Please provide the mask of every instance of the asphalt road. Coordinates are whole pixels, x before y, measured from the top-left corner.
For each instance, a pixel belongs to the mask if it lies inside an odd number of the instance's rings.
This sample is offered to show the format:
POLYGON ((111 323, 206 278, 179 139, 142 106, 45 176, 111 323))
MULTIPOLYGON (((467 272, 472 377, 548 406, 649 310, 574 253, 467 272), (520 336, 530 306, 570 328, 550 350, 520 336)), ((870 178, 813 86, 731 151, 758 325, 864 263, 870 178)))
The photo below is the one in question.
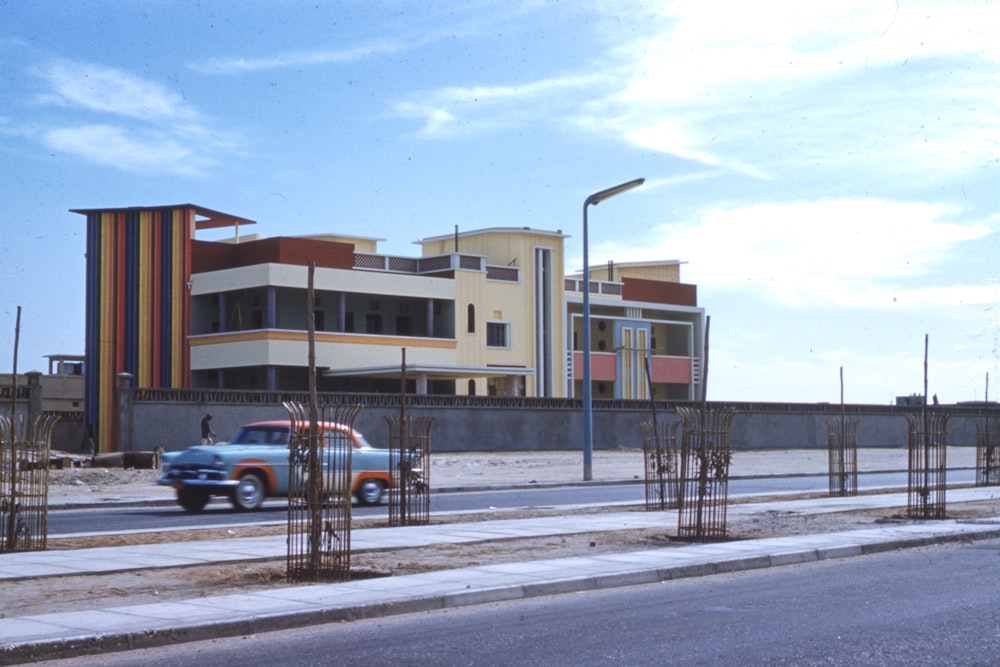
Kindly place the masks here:
POLYGON ((1000 577, 1000 539, 919 549, 646 585, 335 624, 52 663, 56 665, 204 665, 241 667, 293 663, 300 667, 339 664, 368 666, 414 664, 444 667, 463 665, 546 666, 555 665, 794 665, 798 666, 913 665, 995 665, 1000 659, 1000 607, 996 603, 996 583, 1000 577))
MULTIPOLYGON (((228 501, 216 498, 204 512, 194 514, 185 512, 176 506, 135 508, 114 506, 101 508, 50 511, 48 517, 48 534, 52 536, 96 532, 106 533, 133 530, 149 530, 276 522, 286 522, 286 503, 279 499, 268 501, 262 509, 248 513, 234 511, 228 501)), ((639 483, 620 485, 588 485, 432 494, 431 509, 435 512, 454 512, 484 510, 492 508, 554 507, 583 504, 644 503, 644 485, 639 483)), ((828 478, 824 475, 795 477, 780 476, 730 480, 729 491, 730 496, 743 494, 762 495, 795 492, 827 492, 828 478)), ((859 488, 906 487, 906 473, 860 474, 859 488)), ((363 507, 355 505, 351 515, 358 517, 387 517, 387 506, 363 507)), ((974 479, 974 470, 949 471, 949 483, 971 483, 974 479)))

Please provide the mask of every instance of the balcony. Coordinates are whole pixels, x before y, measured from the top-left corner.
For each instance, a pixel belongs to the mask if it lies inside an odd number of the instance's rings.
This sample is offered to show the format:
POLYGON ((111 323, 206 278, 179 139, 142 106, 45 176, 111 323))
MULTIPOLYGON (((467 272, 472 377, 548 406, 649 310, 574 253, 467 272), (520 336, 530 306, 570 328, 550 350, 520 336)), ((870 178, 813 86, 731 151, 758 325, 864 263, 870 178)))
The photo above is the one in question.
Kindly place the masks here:
MULTIPOLYGON (((619 282, 608 281, 590 280, 590 293, 604 296, 621 297, 622 293, 623 283, 619 282)), ((566 278, 564 284, 564 290, 567 292, 583 293, 583 286, 584 282, 582 279, 566 278)))
MULTIPOLYGON (((626 277, 620 282, 615 282, 594 280, 590 280, 590 294, 617 298, 622 300, 681 306, 697 307, 697 286, 692 284, 657 281, 626 277)), ((583 294, 583 280, 575 278, 565 278, 564 291, 583 294)))
POLYGON ((488 280, 520 282, 520 267, 510 266, 488 265, 484 256, 478 255, 453 254, 439 255, 419 258, 363 253, 354 253, 354 269, 423 275, 450 273, 459 270, 485 272, 488 280))
MULTIPOLYGON (((650 359, 650 374, 653 383, 689 384, 693 381, 695 361, 691 357, 677 356, 653 355, 650 359)), ((591 355, 591 375, 592 381, 614 382, 618 380, 619 358, 618 353, 594 352, 591 355)), ((573 380, 583 380, 583 353, 579 351, 573 351, 573 380)))

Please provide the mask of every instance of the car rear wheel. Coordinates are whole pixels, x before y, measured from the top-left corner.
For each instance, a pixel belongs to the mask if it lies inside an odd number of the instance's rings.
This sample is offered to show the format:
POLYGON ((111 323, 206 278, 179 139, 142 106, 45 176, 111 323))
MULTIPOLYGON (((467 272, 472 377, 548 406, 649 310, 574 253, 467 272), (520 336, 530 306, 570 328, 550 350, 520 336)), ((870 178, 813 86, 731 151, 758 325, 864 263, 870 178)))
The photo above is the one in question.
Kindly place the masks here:
POLYGON ((177 491, 177 500, 183 509, 189 512, 201 512, 207 504, 209 499, 209 494, 199 489, 187 488, 182 488, 177 491))
POLYGON ((375 505, 380 503, 382 498, 384 488, 381 481, 374 479, 363 479, 360 484, 356 494, 359 503, 363 505, 375 505))
POLYGON ((266 492, 264 483, 259 475, 252 473, 245 473, 239 479, 239 483, 234 492, 231 500, 235 509, 243 511, 248 511, 257 509, 262 505, 265 498, 266 492))

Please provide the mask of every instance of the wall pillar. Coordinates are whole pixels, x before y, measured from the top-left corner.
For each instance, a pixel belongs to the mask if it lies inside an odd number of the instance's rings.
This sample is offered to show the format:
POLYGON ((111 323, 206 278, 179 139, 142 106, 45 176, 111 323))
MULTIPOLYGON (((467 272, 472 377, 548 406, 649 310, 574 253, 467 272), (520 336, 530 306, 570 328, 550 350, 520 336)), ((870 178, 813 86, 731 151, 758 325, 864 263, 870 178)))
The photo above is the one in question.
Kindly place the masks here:
POLYGON ((29 396, 28 411, 29 419, 42 413, 42 388, 40 382, 41 373, 38 371, 31 371, 26 373, 29 396))
POLYGON ((116 376, 118 380, 117 391, 117 403, 118 421, 116 451, 125 452, 134 451, 133 435, 132 388, 133 375, 129 373, 120 373, 116 376))

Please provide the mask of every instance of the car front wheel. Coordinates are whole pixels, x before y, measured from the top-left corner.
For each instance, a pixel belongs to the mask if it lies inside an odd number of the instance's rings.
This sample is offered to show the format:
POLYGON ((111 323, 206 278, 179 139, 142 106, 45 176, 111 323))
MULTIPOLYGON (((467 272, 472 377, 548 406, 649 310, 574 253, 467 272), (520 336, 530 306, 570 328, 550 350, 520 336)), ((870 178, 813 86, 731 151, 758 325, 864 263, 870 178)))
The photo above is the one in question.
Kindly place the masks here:
POLYGON ((257 509, 262 505, 265 498, 266 492, 265 486, 263 481, 257 474, 251 473, 245 473, 239 479, 239 483, 235 490, 231 500, 235 509, 243 511, 248 511, 257 509))
POLYGON ((177 491, 177 501, 183 509, 189 512, 201 512, 207 504, 210 495, 199 489, 189 488, 182 488, 177 491))
POLYGON ((360 504, 365 505, 376 505, 380 503, 382 498, 384 488, 381 481, 374 479, 365 479, 361 481, 356 495, 360 504))

